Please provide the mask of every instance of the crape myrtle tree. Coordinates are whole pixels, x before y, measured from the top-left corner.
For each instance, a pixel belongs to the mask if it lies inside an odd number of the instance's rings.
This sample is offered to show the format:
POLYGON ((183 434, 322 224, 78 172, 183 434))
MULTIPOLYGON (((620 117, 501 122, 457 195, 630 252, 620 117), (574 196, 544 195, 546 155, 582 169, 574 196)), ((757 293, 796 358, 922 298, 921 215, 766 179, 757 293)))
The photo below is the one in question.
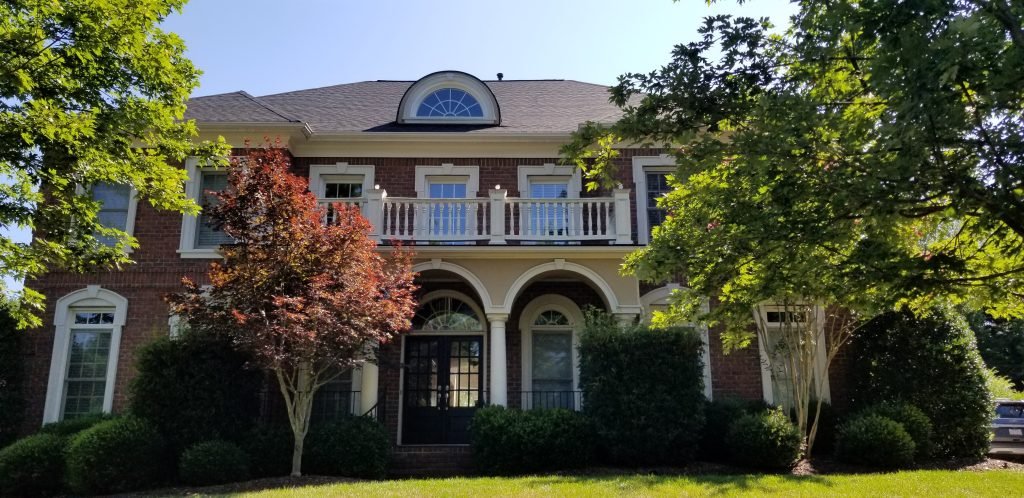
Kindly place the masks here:
POLYGON ((236 243, 222 246, 223 261, 210 264, 209 287, 184 279, 185 292, 169 297, 173 312, 185 318, 193 331, 228 334, 238 348, 250 354, 255 364, 269 370, 277 381, 286 406, 294 441, 291 475, 300 476, 304 440, 309 428, 313 397, 319 388, 341 373, 364 362, 373 344, 386 342, 408 329, 415 306, 411 253, 398 249, 387 259, 375 250, 375 243, 369 236, 371 228, 356 207, 334 204, 334 224, 324 224, 325 213, 307 187, 307 181, 288 172, 289 161, 279 148, 256 149, 230 166, 227 190, 218 194, 219 204, 211 209, 211 217, 236 243))
POLYGON ((670 213, 647 247, 628 257, 624 269, 650 281, 683 276, 690 290, 680 293, 665 320, 694 317, 724 325, 725 350, 751 344, 752 308, 764 303, 805 303, 845 312, 826 312, 824 333, 832 335, 828 358, 864 320, 903 305, 920 312, 937 300, 984 310, 996 318, 1020 316, 1024 308, 1024 90, 1024 4, 1003 0, 799 1, 790 26, 776 34, 766 19, 720 16, 706 18, 696 41, 677 45, 668 64, 649 73, 624 75, 611 90, 611 100, 623 109, 623 117, 612 126, 585 125, 561 152, 585 170, 591 188, 612 182, 617 143, 664 146, 677 160, 670 193, 658 202, 670 213), (700 299, 717 295, 720 305, 702 315, 700 299))
MULTIPOLYGON (((100 206, 89 194, 90 185, 105 183, 131 187, 140 198, 157 208, 194 214, 198 208, 183 192, 184 171, 174 166, 189 155, 211 157, 227 154, 223 144, 196 144, 191 139, 197 134, 194 123, 182 119, 188 97, 198 83, 199 72, 184 55, 185 46, 179 36, 159 30, 159 23, 183 6, 186 0, 11 0, 0 3, 0 225, 32 230, 35 238, 29 243, 17 243, 8 236, 0 237, 0 276, 17 280, 30 279, 52 269, 79 271, 114 268, 131 262, 126 248, 136 246, 136 241, 121 230, 102 225, 96 217, 100 206)), ((43 296, 30 288, 25 288, 12 311, 22 326, 38 326, 43 296)))

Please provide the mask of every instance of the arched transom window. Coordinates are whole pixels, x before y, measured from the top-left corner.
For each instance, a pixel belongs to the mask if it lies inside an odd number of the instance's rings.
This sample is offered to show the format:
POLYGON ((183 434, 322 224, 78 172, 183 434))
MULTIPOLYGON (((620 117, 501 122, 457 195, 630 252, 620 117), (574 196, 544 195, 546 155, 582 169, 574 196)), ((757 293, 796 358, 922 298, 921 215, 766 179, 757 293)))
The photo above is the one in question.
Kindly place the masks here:
POLYGON ((429 301, 421 305, 413 320, 413 329, 423 331, 483 331, 481 319, 469 304, 455 297, 443 296, 429 301))
POLYGON ((433 92, 422 101, 417 111, 417 117, 483 117, 483 111, 477 99, 465 91, 455 88, 443 88, 433 92))
POLYGON ((549 326, 569 326, 570 324, 569 319, 561 312, 554 310, 546 310, 539 314, 533 324, 540 327, 549 326))

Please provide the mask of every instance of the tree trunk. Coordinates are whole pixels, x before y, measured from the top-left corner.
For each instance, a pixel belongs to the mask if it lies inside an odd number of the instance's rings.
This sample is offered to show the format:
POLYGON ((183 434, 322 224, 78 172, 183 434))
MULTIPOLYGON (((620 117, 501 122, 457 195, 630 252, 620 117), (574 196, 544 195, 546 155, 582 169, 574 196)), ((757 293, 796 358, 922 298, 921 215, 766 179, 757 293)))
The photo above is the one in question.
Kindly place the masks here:
POLYGON ((288 385, 288 381, 280 371, 277 372, 280 387, 285 400, 294 439, 291 476, 296 477, 301 476, 301 469, 304 446, 304 440, 308 432, 314 391, 313 379, 310 364, 302 361, 299 365, 293 380, 295 385, 288 385))

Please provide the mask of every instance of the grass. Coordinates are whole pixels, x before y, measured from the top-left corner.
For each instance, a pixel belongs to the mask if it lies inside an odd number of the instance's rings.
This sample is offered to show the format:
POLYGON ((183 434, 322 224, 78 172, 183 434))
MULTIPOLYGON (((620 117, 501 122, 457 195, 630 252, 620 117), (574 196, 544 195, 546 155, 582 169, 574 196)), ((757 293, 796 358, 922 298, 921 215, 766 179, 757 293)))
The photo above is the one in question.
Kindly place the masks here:
POLYGON ((1024 473, 1008 471, 967 472, 949 471, 913 471, 896 473, 816 476, 759 475, 656 476, 648 475, 568 476, 545 476, 510 478, 458 478, 352 482, 300 488, 271 490, 217 496, 230 496, 267 498, 347 496, 426 496, 465 497, 490 496, 539 497, 558 496, 596 497, 607 496, 836 496, 1020 496, 1024 486, 1024 473))

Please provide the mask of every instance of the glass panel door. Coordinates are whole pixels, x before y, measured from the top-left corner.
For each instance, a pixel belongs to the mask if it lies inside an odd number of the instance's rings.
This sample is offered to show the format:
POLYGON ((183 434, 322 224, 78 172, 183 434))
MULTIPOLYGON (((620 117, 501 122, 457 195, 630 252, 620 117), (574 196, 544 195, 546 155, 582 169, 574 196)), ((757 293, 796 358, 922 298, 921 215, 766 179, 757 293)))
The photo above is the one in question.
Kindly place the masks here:
POLYGON ((474 413, 482 401, 483 373, 483 336, 411 336, 406 338, 403 395, 403 444, 468 444, 468 427, 474 413))

